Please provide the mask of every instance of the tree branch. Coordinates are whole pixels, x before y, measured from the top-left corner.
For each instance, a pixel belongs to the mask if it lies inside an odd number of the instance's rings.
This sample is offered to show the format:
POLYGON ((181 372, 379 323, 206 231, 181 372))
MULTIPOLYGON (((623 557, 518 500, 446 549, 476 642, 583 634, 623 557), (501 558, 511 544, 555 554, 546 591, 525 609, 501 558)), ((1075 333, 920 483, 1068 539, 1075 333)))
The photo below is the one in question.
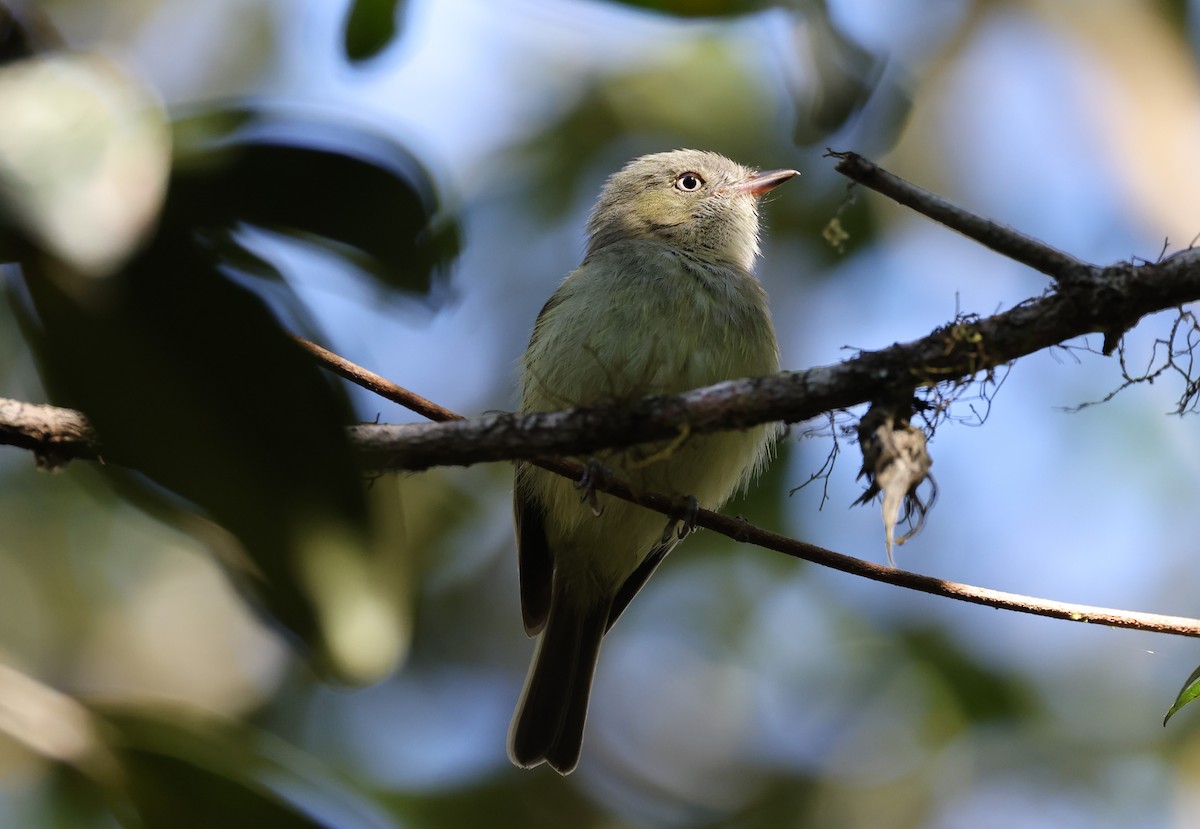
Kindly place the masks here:
POLYGON ((930 192, 892 174, 853 152, 828 151, 827 156, 838 159, 837 172, 896 201, 964 235, 1005 256, 1057 279, 1065 279, 1078 269, 1089 267, 1086 263, 1012 228, 978 216, 930 192))
POLYGON ((987 318, 960 318, 917 340, 876 351, 865 351, 841 363, 765 377, 729 381, 677 395, 651 397, 622 404, 527 415, 499 414, 440 424, 358 426, 356 438, 370 467, 417 470, 437 465, 457 465, 559 454, 575 455, 675 437, 683 427, 696 434, 775 421, 798 422, 905 390, 942 384, 958 384, 1019 358, 1088 333, 1103 332, 1107 349, 1142 316, 1200 299, 1200 249, 1188 249, 1158 263, 1141 265, 1123 263, 1103 268, 1086 267, 1095 277, 1079 278, 1049 294, 987 318))
MULTIPOLYGON (((741 542, 748 543, 852 575, 952 599, 1034 615, 1167 634, 1200 638, 1200 620, 1053 601, 963 584, 879 565, 759 528, 743 520, 701 508, 694 524, 741 542)), ((0 398, 0 442, 61 458, 95 458, 100 456, 101 446, 85 416, 73 410, 0 398)), ((327 366, 337 365, 339 374, 400 404, 424 399, 318 346, 302 341, 307 351, 327 366)), ((596 488, 669 516, 677 506, 675 499, 658 493, 634 493, 623 481, 599 481, 596 488)), ((583 475, 583 465, 560 460, 538 459, 537 465, 576 480, 583 475)), ((433 403, 432 410, 440 410, 440 417, 461 417, 433 403)), ((354 431, 365 427, 354 427, 351 438, 359 445, 354 431)))
MULTIPOLYGON (((684 429, 696 433, 746 427, 770 421, 801 422, 828 412, 941 384, 961 384, 1016 359, 1089 333, 1103 332, 1107 353, 1142 316, 1200 299, 1200 249, 1184 250, 1159 262, 1144 264, 1120 263, 1105 267, 1084 265, 1006 227, 979 219, 992 246, 1003 253, 1024 249, 1026 261, 1043 256, 1043 266, 1073 271, 1047 294, 986 318, 963 316, 917 340, 874 351, 864 351, 841 363, 757 378, 734 380, 684 393, 559 412, 526 415, 500 414, 433 424, 394 425, 374 424, 354 427, 354 438, 366 467, 379 470, 420 470, 440 465, 458 465, 559 455, 577 455, 675 437, 684 429)), ((888 191, 958 228, 970 226, 966 213, 850 154, 842 160, 866 181, 885 182, 888 191)), ((95 451, 67 434, 60 449, 69 457, 95 456, 95 451)), ((434 404, 426 401, 409 407, 434 418, 434 404)), ((18 446, 50 448, 24 433, 18 446)), ((13 443, 15 438, 0 431, 0 443, 13 443)))
MULTIPOLYGON (((885 583, 931 594, 997 608, 1060 619, 1200 638, 1200 620, 1053 601, 952 582, 876 564, 759 528, 739 518, 733 518, 702 508, 696 518, 695 524, 741 542, 749 543, 822 566, 885 583)), ((340 375, 401 405, 409 406, 415 399, 421 408, 435 410, 433 417, 442 420, 460 419, 461 415, 431 403, 407 390, 314 344, 297 338, 298 342, 321 363, 340 375)), ((598 489, 670 516, 677 507, 676 499, 657 493, 635 493, 622 480, 595 482, 598 489)), ((582 465, 560 460, 534 459, 537 465, 576 480, 585 472, 582 465)))
POLYGON ((29 403, 0 397, 0 445, 10 445, 33 452, 40 466, 47 468, 60 466, 73 459, 99 459, 102 453, 99 439, 86 416, 74 410, 49 405, 29 403))
MULTIPOLYGON (((622 404, 527 415, 504 414, 465 419, 315 345, 301 340, 299 345, 339 375, 425 415, 447 422, 398 426, 364 425, 352 427, 351 440, 371 469, 417 469, 522 458, 575 479, 583 473, 580 465, 546 458, 553 455, 584 455, 600 449, 675 437, 684 428, 696 433, 744 427, 770 421, 799 422, 828 412, 923 387, 961 383, 1018 358, 1088 333, 1104 332, 1106 354, 1142 316, 1200 299, 1200 251, 1188 249, 1156 263, 1093 267, 1004 226, 981 219, 850 154, 837 154, 842 172, 1004 254, 1057 278, 1057 289, 988 318, 960 317, 919 340, 857 355, 841 363, 772 376, 731 381, 677 395, 651 397, 622 404)), ((1042 616, 1200 638, 1200 620, 1050 601, 940 580, 863 561, 757 528, 741 520, 702 509, 695 524, 728 536, 850 574, 958 600, 1042 616)), ((84 415, 70 410, 0 399, 0 443, 26 448, 42 458, 97 458, 102 450, 84 415)), ((624 483, 615 480, 597 488, 670 515, 676 500, 660 494, 633 494, 624 483)))
POLYGON ((294 342, 330 371, 376 394, 401 405, 433 421, 462 420, 463 416, 396 384, 385 378, 351 362, 313 342, 293 335, 294 342))

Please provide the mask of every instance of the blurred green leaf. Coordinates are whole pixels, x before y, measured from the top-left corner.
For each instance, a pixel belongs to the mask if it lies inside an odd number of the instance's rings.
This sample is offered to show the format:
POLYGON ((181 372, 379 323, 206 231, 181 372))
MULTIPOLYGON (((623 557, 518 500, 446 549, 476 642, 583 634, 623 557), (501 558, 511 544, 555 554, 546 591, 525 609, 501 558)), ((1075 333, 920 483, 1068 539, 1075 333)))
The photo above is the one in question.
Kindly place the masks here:
POLYGON ((717 827, 736 826, 740 829, 774 829, 787 826, 818 826, 823 822, 820 815, 828 819, 828 815, 822 813, 818 781, 800 772, 792 774, 777 772, 765 778, 756 797, 748 801, 743 811, 731 820, 715 820, 703 829, 717 829, 717 827))
POLYGON ((482 782, 470 788, 458 787, 441 792, 429 791, 416 796, 401 791, 382 795, 391 811, 415 826, 440 829, 485 826, 489 829, 533 829, 570 826, 574 829, 596 829, 613 826, 611 816, 607 816, 595 801, 584 796, 577 787, 563 786, 561 780, 541 775, 506 775, 482 782))
MULTIPOLYGON (((156 240, 123 271, 119 283, 81 286, 68 274, 35 260, 24 263, 25 282, 37 314, 29 325, 42 373, 55 398, 88 414, 113 461, 132 468, 189 503, 234 535, 239 545, 226 547, 222 559, 238 585, 333 668, 340 661, 330 642, 329 622, 321 611, 323 585, 313 581, 300 560, 324 536, 344 536, 346 549, 358 549, 365 560, 370 532, 360 475, 352 460, 344 429, 352 414, 342 394, 292 342, 260 299, 222 275, 213 254, 165 217, 156 240)), ((163 491, 147 487, 144 497, 165 498, 163 491)))
POLYGON ((402 13, 401 0, 355 0, 347 17, 344 35, 344 46, 348 59, 356 62, 372 58, 385 49, 397 34, 397 16, 402 13))
POLYGON ((127 706, 88 706, 9 667, 0 664, 0 730, 49 761, 75 769, 93 786, 121 822, 132 829, 229 829, 267 827, 286 829, 384 827, 392 825, 347 789, 334 783, 311 759, 264 734, 216 717, 183 708, 161 709, 127 706))
POLYGON ((949 692, 965 716, 972 722, 1007 721, 1028 717, 1034 708, 1037 695, 1019 676, 994 669, 966 651, 941 628, 925 627, 912 627, 898 631, 898 641, 916 664, 922 667, 949 692))
POLYGON ((1200 667, 1197 667, 1188 677, 1173 704, 1164 717, 1163 723, 1164 727, 1174 714, 1200 696, 1200 667))
POLYGON ((191 709, 120 705, 87 705, 0 663, 0 731, 47 760, 78 771, 103 798, 118 819, 132 829, 260 829, 265 826, 274 829, 381 829, 394 826, 374 807, 334 780, 312 759, 262 732, 191 709))
MULTIPOLYGON (((396 592, 372 546, 373 532, 362 483, 344 428, 354 417, 340 386, 298 349, 260 296, 229 278, 230 266, 271 279, 275 298, 299 304, 269 263, 238 245, 235 230, 246 223, 329 242, 339 252, 351 251, 392 286, 423 294, 448 250, 430 229, 435 202, 431 184, 416 160, 399 146, 373 134, 245 111, 223 111, 215 121, 226 130, 192 151, 175 168, 154 235, 120 271, 106 278, 87 277, 27 237, 17 245, 28 299, 24 325, 47 387, 58 401, 87 413, 106 448, 106 458, 144 474, 136 501, 167 501, 193 532, 208 518, 233 535, 201 531, 239 588, 304 645, 322 670, 348 682, 370 682, 392 669, 405 644, 396 592)), ((126 490, 139 479, 118 473, 126 490)))
POLYGON ((879 84, 884 64, 882 60, 860 46, 840 31, 831 20, 823 3, 812 5, 814 13, 805 17, 805 25, 797 28, 797 37, 804 37, 806 42, 797 44, 798 51, 809 52, 815 75, 815 84, 808 101, 798 101, 798 112, 808 112, 809 117, 797 119, 796 139, 799 144, 809 144, 821 140, 840 128, 862 109, 879 84))

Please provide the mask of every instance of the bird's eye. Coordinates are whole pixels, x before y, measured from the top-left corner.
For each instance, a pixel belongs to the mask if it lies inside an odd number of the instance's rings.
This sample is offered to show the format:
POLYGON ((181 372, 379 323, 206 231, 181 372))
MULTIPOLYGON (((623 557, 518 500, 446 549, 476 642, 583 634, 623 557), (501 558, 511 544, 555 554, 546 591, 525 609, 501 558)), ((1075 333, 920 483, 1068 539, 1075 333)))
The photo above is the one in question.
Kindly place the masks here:
POLYGON ((686 192, 694 192, 700 189, 704 186, 704 179, 698 174, 694 172, 685 172, 678 176, 675 182, 675 187, 680 190, 686 192))

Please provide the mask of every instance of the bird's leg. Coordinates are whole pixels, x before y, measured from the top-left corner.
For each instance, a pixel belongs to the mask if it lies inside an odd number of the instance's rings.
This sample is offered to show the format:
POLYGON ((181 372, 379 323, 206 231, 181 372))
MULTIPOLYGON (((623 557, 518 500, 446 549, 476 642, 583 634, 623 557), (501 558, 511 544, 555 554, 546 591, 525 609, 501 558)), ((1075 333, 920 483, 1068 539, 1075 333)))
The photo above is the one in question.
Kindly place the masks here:
POLYGON ((696 521, 700 508, 698 501, 693 495, 678 496, 669 516, 661 538, 663 545, 671 542, 673 536, 681 540, 696 529, 696 521))
POLYGON ((593 457, 589 457, 584 465, 584 472, 580 479, 574 483, 574 487, 582 492, 581 503, 586 502, 589 506, 594 516, 600 517, 603 509, 598 500, 597 491, 597 484, 602 486, 611 481, 613 477, 612 470, 593 457))

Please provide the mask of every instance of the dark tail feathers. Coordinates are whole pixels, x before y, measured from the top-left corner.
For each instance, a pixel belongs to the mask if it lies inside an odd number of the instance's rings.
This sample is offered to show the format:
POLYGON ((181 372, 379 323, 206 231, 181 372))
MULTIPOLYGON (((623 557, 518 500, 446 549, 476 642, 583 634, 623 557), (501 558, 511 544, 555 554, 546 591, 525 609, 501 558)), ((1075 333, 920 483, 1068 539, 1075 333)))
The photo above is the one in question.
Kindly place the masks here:
POLYGON ((559 593, 553 597, 548 619, 544 628, 509 731, 508 752, 511 759, 518 766, 529 768, 545 762, 561 774, 569 774, 577 764, 580 754, 591 686, 601 641, 607 628, 610 603, 581 608, 559 593))

